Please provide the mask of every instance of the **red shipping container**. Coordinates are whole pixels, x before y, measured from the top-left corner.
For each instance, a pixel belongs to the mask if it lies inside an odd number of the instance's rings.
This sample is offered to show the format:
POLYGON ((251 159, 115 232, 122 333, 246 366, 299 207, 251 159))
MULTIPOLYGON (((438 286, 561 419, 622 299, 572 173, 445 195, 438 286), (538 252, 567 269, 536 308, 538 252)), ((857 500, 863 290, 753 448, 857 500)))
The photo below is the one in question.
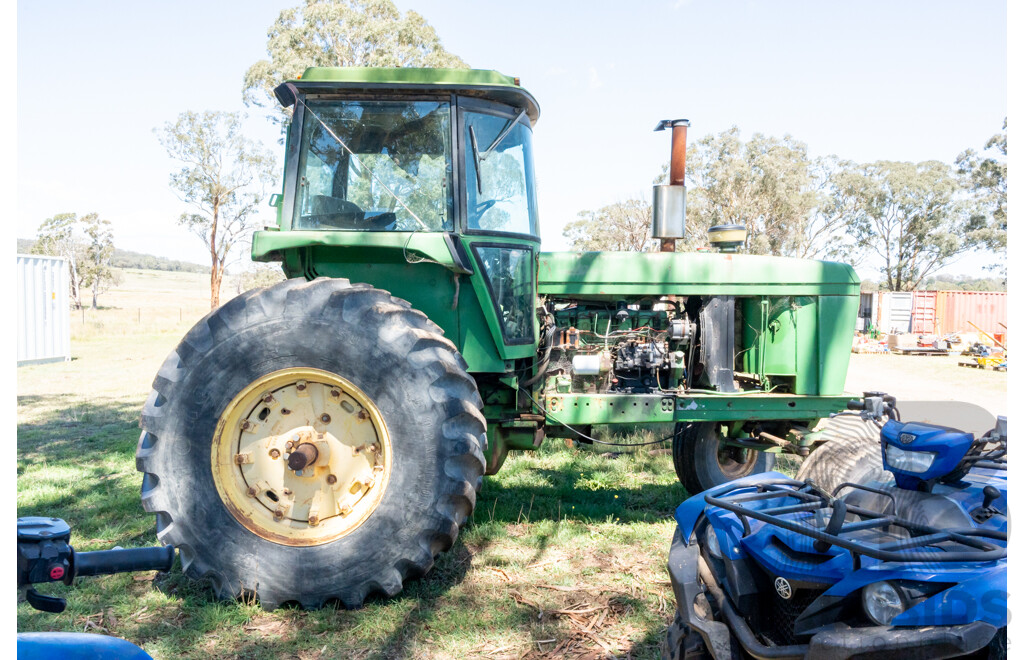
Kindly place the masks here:
POLYGON ((968 291, 915 291, 912 318, 912 332, 920 334, 934 334, 941 335, 958 332, 977 332, 979 328, 990 335, 997 333, 1006 333, 1007 315, 1007 292, 968 291))

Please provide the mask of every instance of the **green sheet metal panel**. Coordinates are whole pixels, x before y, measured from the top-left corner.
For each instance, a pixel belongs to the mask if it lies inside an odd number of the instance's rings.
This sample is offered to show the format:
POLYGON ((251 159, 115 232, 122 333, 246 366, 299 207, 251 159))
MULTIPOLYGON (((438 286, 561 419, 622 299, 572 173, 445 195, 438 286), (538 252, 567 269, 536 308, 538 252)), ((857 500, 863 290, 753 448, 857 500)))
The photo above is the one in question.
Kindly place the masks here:
POLYGON ((539 265, 538 286, 540 295, 560 295, 605 298, 621 296, 670 295, 859 295, 859 280, 852 267, 846 264, 790 258, 753 255, 709 253, 545 252, 541 252, 539 265))

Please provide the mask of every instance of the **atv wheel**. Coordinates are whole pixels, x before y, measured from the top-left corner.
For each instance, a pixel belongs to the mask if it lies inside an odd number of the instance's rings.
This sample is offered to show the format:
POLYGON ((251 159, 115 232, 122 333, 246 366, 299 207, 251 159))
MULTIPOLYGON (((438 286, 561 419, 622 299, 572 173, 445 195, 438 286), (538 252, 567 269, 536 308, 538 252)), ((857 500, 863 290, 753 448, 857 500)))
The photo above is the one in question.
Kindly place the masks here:
POLYGON ((662 650, 662 659, 667 660, 701 660, 712 657, 707 652, 702 637, 683 622, 681 615, 677 611, 673 621, 669 626, 666 632, 665 645, 662 650))
POLYGON ((680 481, 691 495, 696 494, 714 486, 749 475, 771 470, 774 465, 774 456, 765 452, 723 445, 721 441, 723 436, 718 429, 719 424, 712 422, 676 423, 672 449, 674 467, 680 481))
POLYGON ((804 459, 796 477, 800 480, 812 480, 825 491, 830 493, 839 485, 846 482, 861 484, 874 480, 882 479, 886 473, 882 464, 879 431, 877 425, 854 416, 839 416, 828 420, 822 430, 823 442, 804 459))
POLYGON ((143 412, 136 467, 143 472, 143 507, 156 515, 159 539, 180 549, 184 573, 196 578, 208 577, 222 599, 252 593, 269 610, 289 600, 313 609, 334 598, 348 607, 359 607, 370 593, 398 594, 405 580, 429 572, 438 553, 451 547, 460 526, 471 515, 484 467, 485 427, 478 391, 455 348, 426 316, 385 292, 339 279, 295 280, 244 293, 208 315, 190 331, 161 367, 143 412))

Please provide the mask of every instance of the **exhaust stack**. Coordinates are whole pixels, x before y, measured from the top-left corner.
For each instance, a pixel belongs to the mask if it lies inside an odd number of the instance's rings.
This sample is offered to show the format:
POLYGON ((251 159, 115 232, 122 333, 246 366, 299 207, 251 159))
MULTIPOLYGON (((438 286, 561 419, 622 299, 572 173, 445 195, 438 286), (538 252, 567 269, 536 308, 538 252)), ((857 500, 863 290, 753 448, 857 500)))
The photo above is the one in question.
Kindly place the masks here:
POLYGON ((685 185, 686 159, 686 136, 689 122, 687 119, 661 120, 654 131, 660 131, 668 128, 672 128, 671 160, 670 158, 668 184, 655 185, 653 189, 653 205, 652 236, 661 240, 660 251, 665 252, 674 252, 676 240, 685 237, 686 190, 685 185))

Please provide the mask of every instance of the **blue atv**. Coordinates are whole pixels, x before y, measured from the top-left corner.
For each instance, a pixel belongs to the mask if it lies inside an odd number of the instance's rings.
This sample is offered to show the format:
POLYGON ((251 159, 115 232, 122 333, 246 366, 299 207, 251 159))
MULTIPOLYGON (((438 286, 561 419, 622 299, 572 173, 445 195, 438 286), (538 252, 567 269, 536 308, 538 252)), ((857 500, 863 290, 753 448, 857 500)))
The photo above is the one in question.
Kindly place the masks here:
MULTIPOLYGON (((856 416, 875 424, 874 453, 881 447, 880 479, 842 481, 825 489, 813 479, 793 479, 775 471, 746 477, 718 486, 686 500, 674 513, 678 524, 669 555, 669 570, 677 604, 676 617, 667 634, 665 654, 668 658, 731 660, 737 658, 1007 658, 1007 528, 1006 417, 981 437, 937 424, 901 421, 893 397, 871 392, 864 399, 849 402, 856 416)), ((868 461, 852 462, 849 473, 863 472, 868 461)))
MULTIPOLYGON (((76 551, 70 544, 71 530, 66 522, 58 518, 38 517, 25 517, 17 519, 17 586, 30 606, 38 610, 53 613, 62 613, 67 605, 64 599, 39 593, 33 585, 56 582, 72 585, 77 577, 151 570, 169 571, 175 562, 175 548, 166 546, 86 552, 76 551)), ((17 634, 17 656, 19 660, 153 660, 144 650, 125 640, 100 634, 39 632, 17 634)))

